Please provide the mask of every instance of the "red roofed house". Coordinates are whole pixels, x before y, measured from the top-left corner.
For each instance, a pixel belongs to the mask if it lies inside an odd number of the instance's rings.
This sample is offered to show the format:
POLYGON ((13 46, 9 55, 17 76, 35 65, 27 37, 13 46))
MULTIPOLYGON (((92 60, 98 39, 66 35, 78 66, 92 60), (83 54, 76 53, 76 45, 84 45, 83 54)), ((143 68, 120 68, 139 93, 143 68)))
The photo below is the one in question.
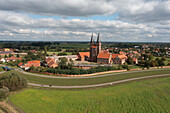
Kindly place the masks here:
POLYGON ((102 64, 110 64, 111 62, 111 56, 113 56, 109 53, 99 53, 99 55, 97 57, 97 63, 102 64))
POLYGON ((22 58, 13 56, 9 58, 4 59, 7 61, 5 62, 7 62, 11 61, 22 60, 22 58))
POLYGON ((38 67, 40 67, 40 61, 38 60, 34 60, 36 61, 27 61, 27 63, 21 66, 21 68, 25 68, 25 70, 29 69, 31 66, 38 67))
POLYGON ((54 68, 58 66, 58 65, 55 60, 56 59, 50 58, 46 58, 46 60, 45 60, 47 63, 49 67, 53 67, 54 68))
POLYGON ((82 61, 89 60, 90 54, 90 52, 78 52, 80 53, 76 56, 78 56, 78 60, 82 61))

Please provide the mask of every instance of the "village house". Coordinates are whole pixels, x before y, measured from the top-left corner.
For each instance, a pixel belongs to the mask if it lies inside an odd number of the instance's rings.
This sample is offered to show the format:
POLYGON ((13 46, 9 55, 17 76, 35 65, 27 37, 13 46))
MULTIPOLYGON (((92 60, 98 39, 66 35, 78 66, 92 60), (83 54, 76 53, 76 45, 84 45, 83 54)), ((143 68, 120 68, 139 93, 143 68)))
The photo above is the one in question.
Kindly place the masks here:
POLYGON ((23 69, 27 70, 32 66, 36 67, 40 67, 41 65, 40 61, 38 60, 34 60, 36 61, 27 61, 27 63, 23 64, 25 63, 20 63, 18 66, 21 68, 25 68, 23 69))
POLYGON ((7 62, 19 60, 23 60, 22 59, 21 57, 17 57, 13 56, 9 58, 4 59, 7 61, 5 62, 7 62))
POLYGON ((55 60, 54 58, 46 58, 46 60, 45 60, 47 64, 49 67, 53 67, 54 68, 58 66, 58 65, 55 60))

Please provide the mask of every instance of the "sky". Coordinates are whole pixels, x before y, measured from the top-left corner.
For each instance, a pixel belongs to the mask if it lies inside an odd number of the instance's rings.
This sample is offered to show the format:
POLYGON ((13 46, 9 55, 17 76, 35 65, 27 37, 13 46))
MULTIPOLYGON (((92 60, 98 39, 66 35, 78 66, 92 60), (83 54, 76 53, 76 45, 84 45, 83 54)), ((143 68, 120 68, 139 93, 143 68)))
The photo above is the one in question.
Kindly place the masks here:
POLYGON ((101 41, 106 42, 170 42, 170 0, 0 0, 0 40, 3 41, 67 41, 90 41, 91 36, 93 32, 94 38, 96 38, 98 33, 100 34, 101 41))

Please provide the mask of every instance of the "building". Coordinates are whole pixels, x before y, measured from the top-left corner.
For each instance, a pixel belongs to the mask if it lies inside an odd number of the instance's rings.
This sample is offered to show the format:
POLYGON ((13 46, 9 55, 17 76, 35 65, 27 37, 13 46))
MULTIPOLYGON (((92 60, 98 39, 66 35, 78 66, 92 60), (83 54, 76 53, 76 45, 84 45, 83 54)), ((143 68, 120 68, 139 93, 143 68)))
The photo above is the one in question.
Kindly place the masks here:
POLYGON ((4 59, 6 60, 6 62, 12 61, 21 60, 23 59, 21 57, 17 57, 13 56, 9 58, 4 59))
POLYGON ((49 67, 53 67, 54 68, 58 66, 58 65, 55 60, 54 58, 46 58, 46 60, 45 60, 47 64, 49 67))
POLYGON ((84 61, 88 61, 90 57, 90 52, 79 52, 77 56, 77 60, 84 61))
POLYGON ((95 44, 93 37, 93 33, 91 37, 90 48, 90 61, 93 62, 97 62, 97 57, 99 54, 100 52, 101 54, 101 43, 99 35, 99 33, 97 37, 97 41, 95 44))
POLYGON ((23 64, 20 63, 18 66, 25 69, 26 70, 27 70, 32 66, 36 67, 40 67, 41 65, 39 60, 36 60, 32 61, 27 61, 27 63, 23 64))

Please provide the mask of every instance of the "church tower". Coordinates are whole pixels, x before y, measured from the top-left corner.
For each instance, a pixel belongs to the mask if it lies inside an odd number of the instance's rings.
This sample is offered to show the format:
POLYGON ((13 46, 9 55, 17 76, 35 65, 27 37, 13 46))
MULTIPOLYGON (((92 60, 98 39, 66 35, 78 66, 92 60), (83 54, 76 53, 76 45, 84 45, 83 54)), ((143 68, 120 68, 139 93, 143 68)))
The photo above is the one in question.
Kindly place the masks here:
POLYGON ((101 54, 101 43, 99 33, 97 37, 97 42, 95 43, 93 38, 93 34, 92 33, 90 44, 90 61, 93 62, 97 62, 97 57, 100 52, 101 54))
POLYGON ((93 52, 94 54, 93 50, 94 42, 93 35, 92 33, 90 44, 90 61, 93 62, 93 55, 94 57, 93 52))
POLYGON ((101 54, 101 45, 100 34, 98 34, 96 46, 97 46, 97 56, 100 52, 101 54))

